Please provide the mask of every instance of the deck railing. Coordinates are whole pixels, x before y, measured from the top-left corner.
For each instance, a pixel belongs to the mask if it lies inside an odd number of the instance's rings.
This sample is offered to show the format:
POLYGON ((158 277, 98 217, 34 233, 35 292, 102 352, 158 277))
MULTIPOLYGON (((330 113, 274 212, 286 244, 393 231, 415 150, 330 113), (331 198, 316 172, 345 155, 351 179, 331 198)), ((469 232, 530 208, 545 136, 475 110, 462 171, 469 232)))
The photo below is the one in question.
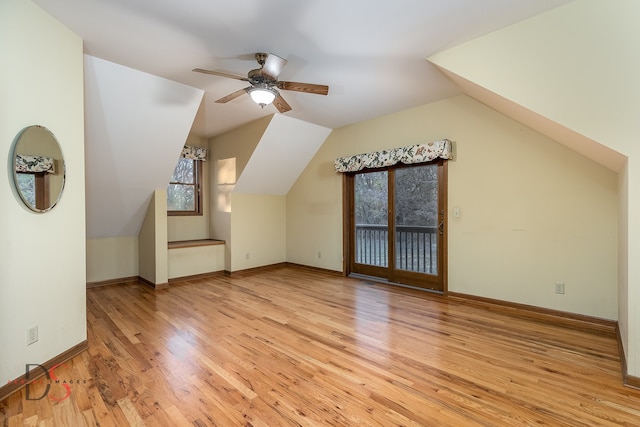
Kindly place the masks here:
MULTIPOLYGON (((437 274, 437 227, 415 226, 396 226, 395 268, 398 269, 433 274, 437 274)), ((384 267, 388 267, 388 227, 384 225, 356 224, 356 262, 359 263, 384 267)))

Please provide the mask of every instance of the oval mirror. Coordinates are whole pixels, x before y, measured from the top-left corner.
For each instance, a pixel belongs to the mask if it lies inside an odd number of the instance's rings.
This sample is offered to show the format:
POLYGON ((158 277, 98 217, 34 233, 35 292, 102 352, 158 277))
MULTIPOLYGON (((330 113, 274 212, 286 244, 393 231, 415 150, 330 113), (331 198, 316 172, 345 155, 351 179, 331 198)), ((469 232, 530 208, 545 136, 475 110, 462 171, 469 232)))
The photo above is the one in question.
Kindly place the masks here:
POLYGON ((59 201, 64 187, 65 179, 65 165, 61 149, 55 137, 46 127, 34 125, 25 128, 16 136, 11 153, 11 163, 13 167, 13 182, 15 191, 26 206, 34 212, 45 212, 52 209, 59 201))

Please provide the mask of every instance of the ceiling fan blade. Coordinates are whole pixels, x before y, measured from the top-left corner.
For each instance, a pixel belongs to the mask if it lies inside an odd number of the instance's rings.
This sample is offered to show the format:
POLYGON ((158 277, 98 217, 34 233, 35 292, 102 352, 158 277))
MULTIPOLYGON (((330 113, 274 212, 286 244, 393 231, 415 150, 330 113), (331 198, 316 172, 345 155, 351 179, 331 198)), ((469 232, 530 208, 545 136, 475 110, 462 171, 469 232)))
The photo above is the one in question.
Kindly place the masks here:
POLYGON ((284 113, 291 110, 292 109, 291 107, 284 99, 279 93, 278 96, 274 99, 273 104, 276 107, 280 113, 284 113))
POLYGON ((261 74, 271 78, 275 80, 287 63, 287 60, 284 59, 273 54, 268 54, 265 61, 264 65, 262 67, 261 74))
POLYGON ((310 93, 312 94, 327 95, 329 90, 329 86, 323 85, 314 84, 295 82, 281 81, 277 83, 279 89, 294 91, 310 93))
POLYGON ((237 98, 242 95, 246 93, 248 93, 248 89, 251 87, 246 87, 248 88, 241 89, 221 98, 215 101, 217 103, 225 103, 237 98))
POLYGON ((234 75, 226 73, 215 71, 197 68, 196 68, 191 71, 202 73, 214 75, 228 78, 237 79, 235 80, 249 81, 246 77, 234 75))

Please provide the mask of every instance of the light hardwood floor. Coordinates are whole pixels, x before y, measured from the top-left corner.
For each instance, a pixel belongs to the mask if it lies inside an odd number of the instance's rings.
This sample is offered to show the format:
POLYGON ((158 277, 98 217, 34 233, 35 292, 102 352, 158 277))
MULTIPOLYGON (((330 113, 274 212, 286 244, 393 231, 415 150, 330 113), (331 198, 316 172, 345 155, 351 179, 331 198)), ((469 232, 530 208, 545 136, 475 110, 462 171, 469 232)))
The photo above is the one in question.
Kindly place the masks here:
POLYGON ((51 384, 50 396, 37 401, 25 399, 23 390, 0 403, 0 419, 3 426, 157 425, 162 426, 395 426, 640 425, 640 391, 622 385, 616 336, 606 332, 590 332, 519 316, 418 291, 373 284, 293 267, 285 267, 242 277, 220 277, 183 282, 157 292, 137 284, 111 285, 87 290, 89 350, 55 371, 60 380, 72 380, 70 397, 56 403, 67 391, 62 385, 51 384))

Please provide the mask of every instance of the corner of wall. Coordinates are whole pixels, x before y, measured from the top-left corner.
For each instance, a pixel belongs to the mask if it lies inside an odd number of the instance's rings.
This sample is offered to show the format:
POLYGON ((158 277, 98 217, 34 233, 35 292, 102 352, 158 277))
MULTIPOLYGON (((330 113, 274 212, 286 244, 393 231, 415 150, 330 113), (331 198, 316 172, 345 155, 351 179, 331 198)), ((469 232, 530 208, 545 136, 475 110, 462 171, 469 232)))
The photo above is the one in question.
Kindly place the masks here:
POLYGON ((156 280, 155 285, 168 283, 168 231, 167 208, 167 200, 166 189, 156 189, 154 193, 155 224, 154 228, 155 234, 155 258, 156 266, 155 271, 156 280))
POLYGON ((143 223, 138 236, 138 253, 139 275, 142 279, 149 282, 154 285, 165 285, 168 281, 168 258, 167 235, 166 190, 162 189, 156 189, 151 197, 143 223))

